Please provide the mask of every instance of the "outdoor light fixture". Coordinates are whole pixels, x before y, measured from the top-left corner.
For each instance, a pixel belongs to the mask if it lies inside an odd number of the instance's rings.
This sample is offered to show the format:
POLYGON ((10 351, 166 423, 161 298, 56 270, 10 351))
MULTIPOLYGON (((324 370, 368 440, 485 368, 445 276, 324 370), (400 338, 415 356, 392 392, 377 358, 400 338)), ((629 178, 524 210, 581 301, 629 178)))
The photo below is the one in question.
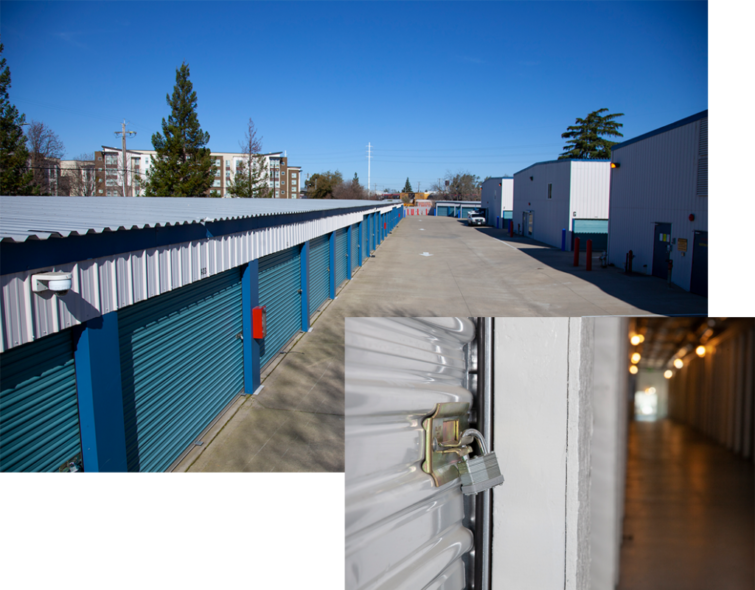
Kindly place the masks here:
POLYGON ((629 372, 633 375, 637 374, 638 372, 638 367, 635 365, 631 365, 629 368, 629 372))
POLYGON ((693 221, 695 220, 695 216, 694 214, 690 214, 688 218, 689 218, 689 221, 693 221))
POLYGON ((631 355, 631 361, 633 364, 637 364, 640 362, 641 358, 641 354, 636 352, 631 355))
POLYGON ((682 369, 684 365, 684 363, 681 358, 676 358, 673 363, 676 369, 682 369))
POLYGON ((612 162, 611 164, 611 168, 613 169, 616 168, 620 168, 620 163, 616 163, 612 162))
POLYGON ((630 339, 631 344, 636 346, 637 345, 641 343, 640 335, 633 335, 630 339))
POLYGON ((533 181, 534 179, 534 177, 532 176, 530 176, 530 180, 533 181))
POLYGON ((664 376, 666 379, 670 379, 673 375, 673 371, 669 369, 664 372, 664 376))
POLYGON ((705 356, 706 352, 706 347, 701 345, 697 347, 695 351, 697 355, 701 358, 705 356))
POLYGON ((32 291, 38 293, 43 293, 48 291, 60 296, 65 295, 72 287, 72 272, 46 272, 32 275, 32 291))

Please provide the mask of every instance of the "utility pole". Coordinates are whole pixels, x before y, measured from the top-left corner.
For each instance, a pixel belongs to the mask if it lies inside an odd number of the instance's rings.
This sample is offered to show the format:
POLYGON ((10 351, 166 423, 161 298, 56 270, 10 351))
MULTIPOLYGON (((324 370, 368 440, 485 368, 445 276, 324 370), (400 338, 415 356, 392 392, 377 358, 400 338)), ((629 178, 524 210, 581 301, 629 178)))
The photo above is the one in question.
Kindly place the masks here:
POLYGON ((126 131, 126 126, 127 124, 124 118, 122 125, 122 130, 114 132, 117 135, 122 135, 122 148, 123 170, 123 196, 125 197, 129 196, 127 193, 127 160, 126 139, 127 135, 136 135, 136 131, 126 131))
POLYGON ((372 143, 368 142, 368 181, 367 186, 369 191, 370 182, 371 178, 370 177, 371 169, 370 165, 371 155, 371 144, 372 143))
POLYGON ((417 192, 421 192, 420 188, 421 186, 421 181, 418 181, 417 190, 417 192))

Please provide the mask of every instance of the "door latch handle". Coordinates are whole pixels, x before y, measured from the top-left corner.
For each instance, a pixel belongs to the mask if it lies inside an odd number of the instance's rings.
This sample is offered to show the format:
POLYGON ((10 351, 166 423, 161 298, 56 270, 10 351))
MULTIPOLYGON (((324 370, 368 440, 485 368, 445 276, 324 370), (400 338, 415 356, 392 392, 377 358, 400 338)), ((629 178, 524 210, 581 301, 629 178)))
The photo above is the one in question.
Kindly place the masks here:
POLYGON ((473 451, 469 445, 472 441, 472 437, 462 435, 468 426, 469 403, 464 403, 453 402, 449 403, 437 404, 434 413, 423 420, 423 428, 425 432, 425 456, 421 468, 432 477, 436 486, 441 486, 459 477, 459 472, 456 464, 473 451))

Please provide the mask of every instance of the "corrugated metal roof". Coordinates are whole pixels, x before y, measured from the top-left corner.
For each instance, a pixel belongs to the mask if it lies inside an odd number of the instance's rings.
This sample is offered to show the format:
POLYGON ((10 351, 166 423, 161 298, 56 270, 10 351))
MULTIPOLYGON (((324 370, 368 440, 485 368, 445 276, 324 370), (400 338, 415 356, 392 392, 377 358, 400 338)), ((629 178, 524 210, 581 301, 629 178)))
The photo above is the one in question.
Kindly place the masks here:
POLYGON ((94 197, 22 197, 0 196, 0 240, 22 242, 30 240, 64 237, 121 230, 163 227, 264 216, 281 215, 352 208, 368 208, 399 204, 399 201, 330 200, 177 198, 161 197, 152 198, 94 197))

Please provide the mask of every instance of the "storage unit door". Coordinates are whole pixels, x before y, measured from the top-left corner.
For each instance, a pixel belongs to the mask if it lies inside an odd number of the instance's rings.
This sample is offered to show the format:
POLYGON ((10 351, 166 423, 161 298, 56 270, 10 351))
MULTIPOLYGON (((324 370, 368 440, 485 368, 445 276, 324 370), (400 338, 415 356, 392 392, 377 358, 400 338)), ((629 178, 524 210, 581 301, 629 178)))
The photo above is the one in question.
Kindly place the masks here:
POLYGON ((572 242, 572 247, 574 243, 574 238, 580 238, 580 251, 586 251, 588 239, 592 240, 592 251, 603 251, 607 250, 608 227, 608 219, 573 219, 572 242))
POLYGON ((7 351, 0 355, 0 472, 54 472, 81 453, 81 447, 73 348, 72 331, 68 329, 7 351))
POLYGON ((261 359, 260 364, 263 368, 301 328, 301 292, 300 245, 262 258, 259 262, 259 304, 266 307, 266 337, 261 340, 260 349, 261 359))
POLYGON ((466 207, 466 206, 461 208, 461 218, 463 219, 467 219, 469 213, 475 210, 477 208, 475 207, 466 207))
POLYGON ((165 471, 212 421, 243 389, 243 359, 242 342, 237 336, 242 330, 241 269, 236 268, 123 309, 118 312, 122 385, 128 471, 165 471))
POLYGON ((469 319, 347 318, 345 332, 345 410, 346 588, 353 590, 416 590, 422 588, 453 590, 465 588, 465 556, 473 547, 473 533, 463 525, 464 502, 458 477, 436 488, 431 476, 422 470, 424 432, 421 420, 434 412, 437 403, 457 402, 473 404, 473 396, 467 388, 467 345, 474 337, 474 325, 469 319))
POLYGON ((330 275, 329 262, 329 235, 325 235, 311 240, 310 245, 309 282, 310 287, 309 300, 309 312, 310 316, 315 313, 320 306, 329 298, 329 279, 330 275))
POLYGON ((362 263, 365 258, 369 256, 369 217, 364 217, 362 223, 362 247, 360 252, 361 258, 362 263))
POLYGON ((708 231, 695 231, 694 235, 692 269, 691 274, 690 291, 697 294, 707 297, 708 293, 708 231))
POLYGON ((652 268, 652 275, 664 279, 668 277, 668 246, 671 240, 671 224, 667 223, 656 223, 654 231, 653 259, 652 268))
POLYGON ((361 260, 359 252, 359 225, 355 224, 351 226, 351 255, 350 259, 351 263, 351 270, 352 275, 355 268, 361 265, 361 260))
POLYGON ((450 215, 449 211, 450 211, 451 208, 447 206, 437 206, 437 216, 441 216, 445 217, 450 215))
POLYGON ((348 270, 347 249, 348 245, 347 241, 348 237, 347 228, 343 228, 336 231, 335 261, 336 263, 336 287, 339 287, 348 277, 348 270))

